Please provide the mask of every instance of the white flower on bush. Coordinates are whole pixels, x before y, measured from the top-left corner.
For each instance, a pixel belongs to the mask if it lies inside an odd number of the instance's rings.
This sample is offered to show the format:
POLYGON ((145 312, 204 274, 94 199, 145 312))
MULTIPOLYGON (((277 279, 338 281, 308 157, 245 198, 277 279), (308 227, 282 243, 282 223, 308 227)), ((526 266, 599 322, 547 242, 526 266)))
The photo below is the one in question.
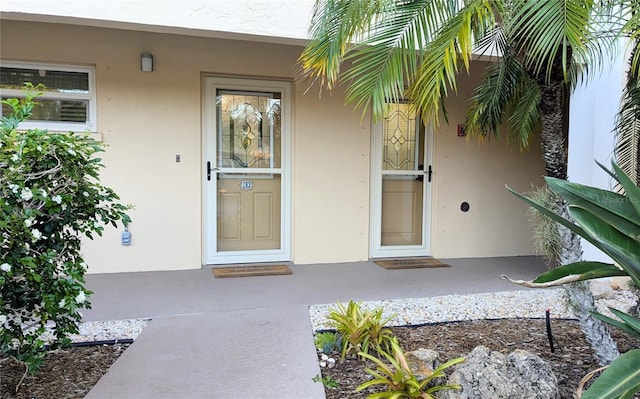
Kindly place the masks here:
POLYGON ((7 319, 7 316, 2 314, 0 314, 0 326, 2 326, 6 323, 7 319))
POLYGON ((29 218, 25 220, 25 223, 24 221, 26 227, 31 227, 33 225, 34 219, 35 218, 29 218))
POLYGON ((33 241, 36 241, 41 239, 42 237, 42 233, 37 229, 32 229, 31 232, 32 238, 33 236, 33 241))
POLYGON ((64 298, 63 299, 59 301, 58 306, 59 308, 63 308, 66 304, 66 302, 64 298))
POLYGON ((11 271, 12 267, 12 266, 7 263, 4 263, 0 265, 0 270, 1 270, 8 273, 9 272, 11 271))
POLYGON ((70 155, 75 156, 76 154, 76 152, 72 149, 68 149, 67 151, 70 155))
POLYGON ((8 185, 9 189, 15 194, 17 194, 19 186, 17 184, 13 184, 13 183, 8 185))
POLYGON ((86 296, 84 291, 80 291, 78 295, 75 297, 75 301, 77 304, 81 304, 85 302, 86 300, 86 296))
POLYGON ((21 198, 26 201, 27 201, 33 198, 33 195, 32 191, 28 188, 23 188, 21 192, 21 198))
POLYGON ((59 195, 55 195, 51 197, 52 201, 58 204, 61 204, 62 200, 62 197, 59 195))
POLYGON ((15 162, 17 162, 20 158, 18 154, 16 154, 18 153, 14 154, 11 156, 11 160, 15 162))
POLYGON ((81 194, 85 197, 89 197, 89 193, 85 191, 81 194))

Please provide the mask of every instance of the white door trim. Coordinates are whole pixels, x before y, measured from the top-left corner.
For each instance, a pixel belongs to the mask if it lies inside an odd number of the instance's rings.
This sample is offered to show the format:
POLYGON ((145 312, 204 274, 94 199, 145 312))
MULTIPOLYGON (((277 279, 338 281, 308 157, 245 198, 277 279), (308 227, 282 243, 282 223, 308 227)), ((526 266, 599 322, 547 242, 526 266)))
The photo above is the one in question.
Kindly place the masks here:
MULTIPOLYGON (((433 165, 433 129, 425 126, 424 149, 424 173, 423 198, 422 243, 418 245, 394 245, 382 246, 381 240, 382 234, 382 144, 383 128, 381 123, 374 123, 373 128, 371 155, 372 159, 371 176, 371 210, 370 223, 371 227, 370 240, 370 258, 425 256, 431 255, 431 235, 432 187, 433 177, 429 183, 428 167, 433 165)), ((404 171, 400 172, 390 172, 387 174, 396 174, 407 175, 412 171, 404 171)), ((419 176, 418 171, 415 176, 419 176)))
POLYGON ((286 261, 290 261, 291 235, 291 202, 290 151, 292 120, 292 110, 291 83, 287 81, 276 81, 252 79, 228 78, 209 76, 204 76, 203 81, 202 95, 203 151, 202 173, 203 189, 203 261, 203 265, 286 261), (217 180, 216 155, 217 137, 215 103, 217 89, 265 92, 280 92, 282 96, 281 101, 282 105, 281 112, 282 129, 281 146, 281 167, 276 170, 281 173, 281 249, 268 250, 234 251, 217 251, 217 180), (211 178, 207 177, 207 162, 211 163, 211 178))

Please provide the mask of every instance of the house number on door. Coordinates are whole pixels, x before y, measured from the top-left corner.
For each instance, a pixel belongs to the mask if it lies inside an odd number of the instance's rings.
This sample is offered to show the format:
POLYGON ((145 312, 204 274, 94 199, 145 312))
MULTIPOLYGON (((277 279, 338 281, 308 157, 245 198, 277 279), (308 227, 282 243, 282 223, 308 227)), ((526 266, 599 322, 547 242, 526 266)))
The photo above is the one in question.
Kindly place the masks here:
POLYGON ((244 190, 251 190, 253 185, 252 181, 241 181, 241 189, 244 190))

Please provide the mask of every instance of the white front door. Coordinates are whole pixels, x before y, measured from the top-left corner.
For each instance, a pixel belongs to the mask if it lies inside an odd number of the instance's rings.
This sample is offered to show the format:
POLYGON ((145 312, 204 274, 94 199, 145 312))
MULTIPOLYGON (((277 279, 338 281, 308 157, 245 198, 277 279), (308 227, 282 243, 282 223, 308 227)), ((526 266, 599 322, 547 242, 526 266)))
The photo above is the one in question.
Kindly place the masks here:
POLYGON ((204 231, 205 264, 218 264, 283 261, 289 261, 290 235, 288 158, 290 119, 290 83, 284 82, 206 77, 204 81, 204 171, 204 204, 206 217, 204 231))
POLYGON ((430 208, 432 168, 432 136, 431 129, 426 129, 415 112, 409 104, 402 103, 386 104, 385 114, 375 126, 372 144, 372 177, 371 258, 394 257, 423 256, 430 255, 430 208))

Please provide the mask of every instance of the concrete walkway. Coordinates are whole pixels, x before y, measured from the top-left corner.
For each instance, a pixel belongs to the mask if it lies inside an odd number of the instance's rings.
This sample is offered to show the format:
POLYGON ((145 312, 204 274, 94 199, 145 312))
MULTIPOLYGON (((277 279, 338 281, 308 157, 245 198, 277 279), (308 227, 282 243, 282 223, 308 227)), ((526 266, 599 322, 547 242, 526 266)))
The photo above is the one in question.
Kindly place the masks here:
POLYGON ((519 287, 500 279, 501 273, 520 279, 530 279, 547 268, 533 256, 477 259, 444 259, 452 268, 400 270, 389 271, 369 262, 317 265, 290 265, 293 275, 279 276, 215 279, 209 267, 201 270, 87 275, 87 287, 95 292, 91 299, 93 308, 85 312, 84 321, 115 320, 137 318, 153 318, 149 325, 85 398, 91 399, 196 398, 237 399, 246 398, 312 399, 325 397, 322 385, 311 381, 319 372, 308 310, 309 305, 352 300, 361 301, 517 290, 519 287))

